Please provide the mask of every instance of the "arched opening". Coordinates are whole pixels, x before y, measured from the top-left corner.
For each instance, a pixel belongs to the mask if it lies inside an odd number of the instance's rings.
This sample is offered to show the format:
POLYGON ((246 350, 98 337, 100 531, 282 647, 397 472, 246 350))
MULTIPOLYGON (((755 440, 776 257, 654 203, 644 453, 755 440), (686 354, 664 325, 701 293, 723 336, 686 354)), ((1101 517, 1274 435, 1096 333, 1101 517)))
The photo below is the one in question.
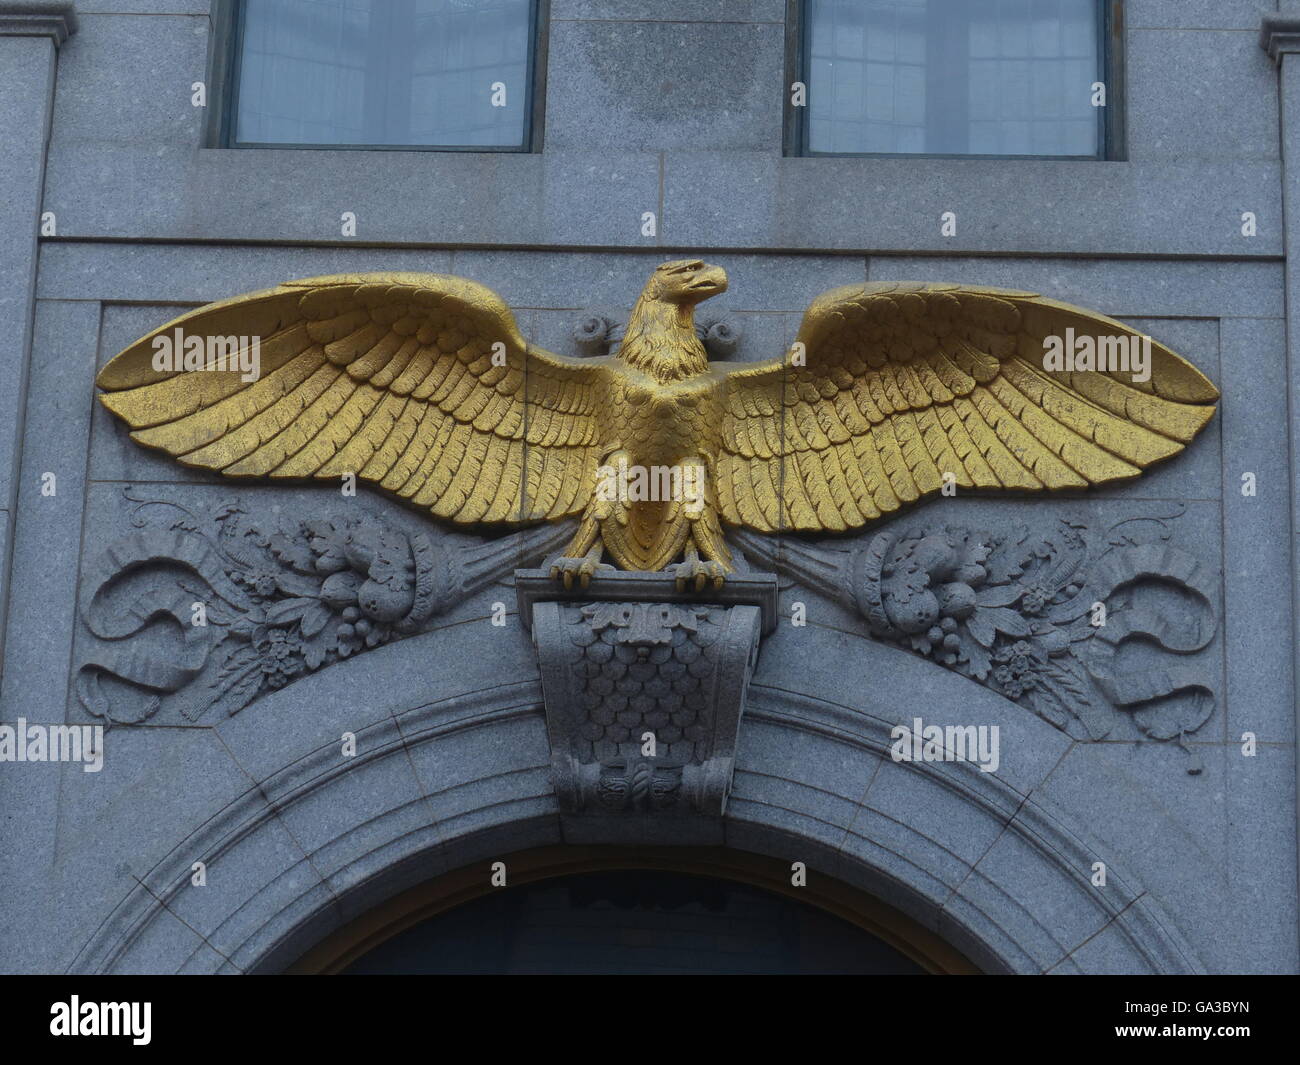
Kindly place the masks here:
MULTIPOLYGON (((1035 790, 1047 756, 1005 773, 987 774, 968 764, 895 764, 889 757, 893 724, 885 694, 870 695, 873 654, 887 655, 892 690, 926 689, 939 707, 966 700, 1018 737, 1017 750, 1051 750, 1060 733, 1005 700, 908 655, 864 643, 842 669, 817 675, 824 696, 751 685, 727 811, 723 818, 631 819, 596 830, 559 814, 550 769, 550 750, 535 680, 491 686, 473 668, 500 673, 502 665, 459 646, 465 666, 455 682, 469 687, 366 728, 356 758, 341 758, 334 734, 303 754, 295 743, 270 755, 255 784, 182 837, 146 876, 137 879, 69 965, 76 972, 337 972, 405 927, 490 893, 490 864, 506 861, 509 886, 588 871, 662 869, 736 881, 798 898, 865 929, 929 971, 1197 973, 1204 970, 1157 899, 1073 817, 1035 790), (229 891, 195 890, 190 882, 196 854, 229 891), (1090 887, 1087 873, 1100 860, 1108 869, 1105 892, 1090 887), (794 861, 807 865, 807 886, 790 885, 794 861)), ((241 715, 225 742, 248 745, 264 734, 241 715)), ((285 700, 283 714, 301 721, 298 702, 285 700)))
POLYGON ((387 901, 327 937, 290 969, 294 972, 346 974, 534 973, 873 974, 975 973, 979 970, 950 945, 903 914, 862 891, 812 871, 801 885, 789 863, 724 848, 561 847, 538 848, 504 857, 506 885, 492 884, 490 863, 481 863, 435 878, 387 901))

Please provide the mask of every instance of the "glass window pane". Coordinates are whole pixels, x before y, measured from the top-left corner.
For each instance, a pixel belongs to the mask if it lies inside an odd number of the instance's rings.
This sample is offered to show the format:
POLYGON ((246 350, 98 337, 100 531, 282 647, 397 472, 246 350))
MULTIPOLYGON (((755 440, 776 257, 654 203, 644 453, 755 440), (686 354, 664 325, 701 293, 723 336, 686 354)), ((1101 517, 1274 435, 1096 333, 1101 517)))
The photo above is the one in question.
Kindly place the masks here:
POLYGON ((1104 77, 1103 42, 1099 40, 1099 0, 808 0, 808 104, 813 120, 808 123, 808 149, 813 152, 872 153, 1051 155, 1096 157, 1101 151, 1101 115, 1091 104, 1092 84, 1104 77))
POLYGON ((531 0, 244 0, 237 72, 237 104, 233 118, 233 142, 243 144, 469 147, 523 147, 530 105, 531 0))

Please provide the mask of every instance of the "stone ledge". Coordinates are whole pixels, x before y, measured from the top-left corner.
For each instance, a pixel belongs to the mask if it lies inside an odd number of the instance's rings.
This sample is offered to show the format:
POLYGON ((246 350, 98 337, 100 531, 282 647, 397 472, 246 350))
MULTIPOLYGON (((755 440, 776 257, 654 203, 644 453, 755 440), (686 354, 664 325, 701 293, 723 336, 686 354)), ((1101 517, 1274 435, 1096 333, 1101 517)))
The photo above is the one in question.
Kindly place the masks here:
POLYGON ((620 571, 599 572, 585 589, 565 589, 561 581, 553 579, 545 569, 515 571, 519 616, 526 627, 531 627, 534 603, 549 601, 568 602, 590 602, 594 601, 684 603, 725 607, 743 605, 760 607, 763 634, 771 633, 777 625, 778 578, 773 574, 739 573, 728 575, 721 589, 709 589, 699 593, 678 591, 672 573, 620 571))
POLYGON ((73 4, 65 2, 46 2, 29 0, 22 3, 0 2, 0 36, 46 36, 52 40, 56 48, 77 31, 78 23, 73 4))
POLYGON ((1300 53, 1300 18, 1275 15, 1264 16, 1261 26, 1260 45, 1275 63, 1280 63, 1282 55, 1290 53, 1300 53))

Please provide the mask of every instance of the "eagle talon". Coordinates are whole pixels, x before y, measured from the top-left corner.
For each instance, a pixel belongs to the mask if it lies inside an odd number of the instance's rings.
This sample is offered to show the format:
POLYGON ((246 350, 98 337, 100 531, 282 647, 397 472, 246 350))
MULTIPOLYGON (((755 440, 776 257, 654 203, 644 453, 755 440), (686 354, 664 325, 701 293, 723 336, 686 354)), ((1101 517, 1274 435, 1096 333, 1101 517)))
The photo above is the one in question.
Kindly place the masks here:
POLYGON ((722 588, 725 580, 726 569, 720 562, 709 560, 701 560, 697 556, 688 558, 674 567, 675 587, 678 592, 694 591, 698 593, 710 586, 715 590, 722 588))
POLYGON ((589 586, 591 577, 601 570, 613 571, 615 567, 598 561, 590 556, 582 557, 561 557, 554 560, 550 568, 550 578, 557 580, 562 580, 564 589, 573 590, 575 577, 579 590, 585 590, 589 586))

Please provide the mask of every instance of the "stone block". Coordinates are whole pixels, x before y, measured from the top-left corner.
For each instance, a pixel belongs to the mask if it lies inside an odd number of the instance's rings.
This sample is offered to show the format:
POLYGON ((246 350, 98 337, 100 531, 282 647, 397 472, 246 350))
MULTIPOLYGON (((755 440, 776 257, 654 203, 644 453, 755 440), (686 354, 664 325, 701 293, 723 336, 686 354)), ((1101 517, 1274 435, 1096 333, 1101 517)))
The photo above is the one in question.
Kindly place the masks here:
POLYGON ((1211 29, 1202 24, 1189 29, 1139 29, 1130 23, 1125 39, 1125 118, 1129 158, 1136 161, 1163 159, 1278 159, 1276 73, 1266 54, 1258 47, 1258 18, 1250 32, 1211 29))
POLYGON ((1129 0, 1125 6, 1125 24, 1130 29, 1162 28, 1213 29, 1218 28, 1257 31, 1263 16, 1277 11, 1277 0, 1129 0))
POLYGON ((1225 748, 1209 743, 1195 745, 1195 753, 1204 769, 1196 776, 1185 773, 1186 756, 1171 746, 1152 751, 1147 745, 1104 743, 1073 747, 1038 792, 1067 812, 1096 839, 1099 859, 1124 863, 1121 871, 1108 870, 1107 888, 1088 887, 1089 869, 1080 870, 1081 883, 1091 891, 1100 891, 1109 899, 1116 872, 1134 877, 1157 900, 1183 934, 1197 943, 1198 953, 1211 971, 1224 971, 1214 951, 1229 938, 1213 931, 1250 918, 1226 899, 1229 871, 1215 854, 1225 831, 1225 748))
POLYGON ((1297 939, 1295 876, 1296 861, 1295 810, 1295 749, 1291 743, 1263 746, 1254 757, 1245 757, 1232 736, 1225 748, 1225 851, 1223 861, 1227 884, 1224 924, 1212 930, 1202 927, 1185 933, 1202 953, 1211 972, 1290 974, 1296 971, 1297 939))
POLYGON ((163 142, 192 149, 198 144, 206 110, 191 104, 192 83, 208 81, 208 17, 204 14, 179 14, 174 6, 167 15, 114 14, 87 18, 60 51, 57 88, 54 101, 52 139, 59 142, 98 141, 135 145, 137 150, 146 151, 163 142))
POLYGON ((37 229, 40 213, 45 144, 54 79, 55 47, 49 37, 0 37, 0 93, 7 102, 0 120, 0 142, 6 146, 0 157, 0 215, 12 229, 12 235, 0 245, 0 272, 7 280, 0 298, 0 328, 8 339, 0 359, 0 375, 9 386, 0 402, 0 500, 11 503, 20 458, 18 433, 21 405, 24 399, 31 332, 32 298, 37 259, 37 229))
POLYGON ((30 721, 63 722, 68 688, 68 653, 76 622, 76 559, 80 553, 90 419, 86 398, 93 377, 99 314, 96 303, 42 302, 38 304, 25 420, 23 424, 24 446, 15 502, 4 676, 0 696, 5 704, 21 708, 30 721))
POLYGON ((551 154, 295 149, 200 149, 163 145, 156 148, 102 141, 53 142, 49 154, 46 205, 59 213, 61 236, 267 241, 372 245, 378 243, 446 245, 478 244, 655 247, 660 238, 641 236, 642 212, 658 210, 660 179, 657 153, 568 151, 551 154), (355 238, 343 237, 341 217, 345 211, 356 215, 355 238), (305 186, 302 175, 310 170, 312 181, 305 186))
MULTIPOLYGON (((1001 758, 996 777, 1025 794, 1043 778, 1070 741, 1065 735, 1006 698, 911 653, 859 636, 827 629, 811 623, 800 630, 783 625, 766 641, 754 679, 751 699, 763 700, 765 687, 802 694, 842 705, 852 717, 863 714, 862 726, 884 750, 891 744, 890 731, 897 725, 910 727, 919 713, 925 725, 949 726, 983 725, 999 727, 1001 758), (807 669, 808 662, 835 662, 835 669, 807 669)), ((742 731, 742 745, 748 726, 742 731)))
POLYGON ((1288 412, 1284 322, 1274 319, 1227 318, 1221 322, 1223 351, 1222 456, 1223 536, 1228 742, 1238 743, 1243 732, 1250 731, 1262 742, 1295 742, 1295 710, 1292 697, 1293 659, 1286 651, 1293 610, 1291 583, 1278 577, 1291 571, 1292 557, 1284 530, 1290 526, 1289 500, 1295 484, 1285 438, 1288 412), (1245 474, 1254 474, 1255 495, 1243 496, 1245 474))
POLYGON ((687 24, 639 19, 632 21, 553 21, 549 38, 546 134, 547 152, 605 148, 655 151, 664 149, 781 150, 785 34, 781 25, 732 22, 687 24), (700 71, 709 71, 707 91, 701 92, 700 71))
MULTIPOLYGON (((884 845, 904 832, 917 838, 937 860, 930 872, 955 887, 1004 829, 1013 812, 991 805, 982 809, 971 802, 969 794, 954 788, 944 774, 925 764, 908 764, 882 758, 866 795, 860 816, 850 831, 884 845)), ((896 847, 899 854, 915 854, 919 848, 913 845, 896 847)))
MULTIPOLYGON (((99 299, 109 304, 108 314, 129 315, 131 307, 111 307, 112 303, 173 305, 171 318, 201 304, 270 288, 289 280, 340 273, 411 271, 437 273, 451 273, 452 252, 438 250, 356 247, 328 247, 306 248, 133 244, 50 244, 43 246, 38 279, 38 296, 47 299, 99 299)), ((139 337, 138 333, 121 341, 126 344, 139 337)))
POLYGON ((278 819, 272 816, 255 831, 234 842, 233 846, 207 863, 206 886, 198 887, 187 881, 166 898, 167 910, 204 938, 206 945, 226 960, 235 955, 249 938, 258 935, 263 918, 293 904, 302 896, 320 888, 322 876, 278 819))
POLYGON ((204 946, 201 937, 176 917, 164 911, 151 922, 140 936, 133 941, 123 957, 119 959, 115 971, 123 975, 168 975, 179 972, 194 954, 204 946))
POLYGON ((658 0, 648 9, 644 0, 551 0, 551 22, 570 20, 606 20, 645 19, 652 14, 655 21, 674 22, 785 22, 785 0, 658 0))
MULTIPOLYGON (((1000 259, 973 257, 874 257, 869 260, 869 281, 944 282, 1030 291, 1124 320, 1132 318, 1282 317, 1284 313, 1283 272, 1279 263, 1239 261, 1228 264, 1213 262, 1160 262, 1046 259, 1000 259)), ((1280 216, 1275 216, 1272 225, 1280 225, 1280 216)))
POLYGON ((399 716, 413 770, 437 820, 458 816, 497 802, 548 794, 549 788, 535 779, 549 767, 549 751, 542 714, 522 705, 515 713, 484 720, 480 727, 474 727, 472 717, 451 727, 449 719, 424 712, 399 716), (501 776, 510 765, 519 778, 501 776))
MULTIPOLYGON (((984 252, 1091 255, 1216 254, 1247 258, 1281 254, 1279 164, 1268 160, 1085 162, 1076 161, 853 157, 783 158, 769 153, 669 149, 664 158, 663 242, 678 246, 756 247, 865 253, 918 251, 937 256, 967 256, 984 252), (1260 225, 1257 237, 1241 235, 1241 212, 1255 211, 1260 225), (941 214, 957 214, 956 236, 941 234, 941 214)), ((948 265, 936 256, 931 269, 948 265)))
POLYGON ((291 789, 274 789, 270 797, 282 822, 321 876, 327 878, 373 849, 400 837, 418 835, 431 821, 430 812, 400 741, 390 742, 373 755, 365 745, 369 738, 365 729, 358 736, 358 754, 355 760, 337 768, 322 760, 315 778, 303 780, 291 789), (322 780, 328 780, 328 788, 321 787, 322 780))
POLYGON ((945 918, 939 930, 945 932, 950 921, 961 922, 1002 954, 1017 972, 1043 972, 1055 965, 1076 946, 1100 930, 1109 920, 1104 908, 1089 904, 1087 870, 1080 870, 1077 888, 1063 879, 1057 866, 1013 828, 1002 834, 943 906, 945 918))

